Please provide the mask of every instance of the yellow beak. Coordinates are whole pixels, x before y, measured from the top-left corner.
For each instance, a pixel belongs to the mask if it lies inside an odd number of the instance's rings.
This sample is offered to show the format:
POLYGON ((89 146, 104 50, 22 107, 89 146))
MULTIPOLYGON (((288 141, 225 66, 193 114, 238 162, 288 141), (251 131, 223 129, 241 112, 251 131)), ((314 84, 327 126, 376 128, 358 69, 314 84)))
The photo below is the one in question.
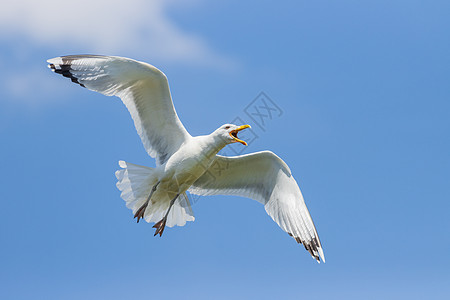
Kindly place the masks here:
POLYGON ((242 130, 247 128, 251 128, 251 126, 249 125, 242 125, 236 129, 229 132, 230 136, 237 142, 239 142, 246 146, 247 146, 247 143, 244 141, 238 138, 237 137, 237 133, 242 130))

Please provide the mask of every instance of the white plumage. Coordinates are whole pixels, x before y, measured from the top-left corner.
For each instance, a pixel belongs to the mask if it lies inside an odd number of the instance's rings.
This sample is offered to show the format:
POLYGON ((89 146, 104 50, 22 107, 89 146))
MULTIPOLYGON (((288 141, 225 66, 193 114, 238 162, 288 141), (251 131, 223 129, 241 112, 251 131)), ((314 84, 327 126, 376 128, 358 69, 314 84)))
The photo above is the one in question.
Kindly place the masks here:
POLYGON ((126 204, 133 212, 138 221, 143 218, 148 222, 155 222, 156 234, 162 235, 165 226, 184 226, 187 221, 194 221, 192 210, 186 192, 201 195, 236 195, 250 198, 258 201, 264 205, 266 211, 278 225, 298 242, 303 244, 309 252, 318 262, 325 261, 321 244, 315 227, 299 188, 288 167, 280 158, 270 151, 265 151, 233 157, 226 157, 216 154, 226 145, 237 142, 247 145, 237 137, 238 132, 251 126, 238 126, 231 124, 225 124, 209 135, 192 137, 183 126, 176 113, 172 102, 167 78, 160 70, 149 64, 121 57, 90 55, 76 55, 59 57, 48 60, 49 66, 52 70, 91 90, 110 96, 115 95, 122 99, 132 117, 138 133, 149 155, 155 158, 157 163, 156 169, 119 161, 121 169, 116 172, 117 185, 126 204))

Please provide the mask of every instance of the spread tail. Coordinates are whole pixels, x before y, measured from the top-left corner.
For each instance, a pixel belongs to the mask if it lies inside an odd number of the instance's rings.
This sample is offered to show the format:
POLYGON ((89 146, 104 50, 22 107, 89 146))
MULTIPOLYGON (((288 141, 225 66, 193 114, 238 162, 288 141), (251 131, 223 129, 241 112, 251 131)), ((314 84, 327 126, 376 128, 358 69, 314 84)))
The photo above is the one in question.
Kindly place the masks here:
MULTIPOLYGON (((148 167, 133 164, 123 161, 119 161, 119 165, 122 169, 118 170, 115 174, 118 180, 116 186, 121 192, 121 198, 126 201, 126 206, 136 214, 137 212, 146 201, 151 192, 153 186, 158 182, 158 178, 155 173, 155 169, 148 167)), ((168 216, 166 226, 171 227, 176 226, 184 226, 186 222, 195 220, 187 195, 183 192, 178 198, 172 208, 168 216)), ((169 207, 170 201, 163 201, 152 201, 157 199, 152 198, 145 209, 144 218, 148 223, 161 221, 169 207)))

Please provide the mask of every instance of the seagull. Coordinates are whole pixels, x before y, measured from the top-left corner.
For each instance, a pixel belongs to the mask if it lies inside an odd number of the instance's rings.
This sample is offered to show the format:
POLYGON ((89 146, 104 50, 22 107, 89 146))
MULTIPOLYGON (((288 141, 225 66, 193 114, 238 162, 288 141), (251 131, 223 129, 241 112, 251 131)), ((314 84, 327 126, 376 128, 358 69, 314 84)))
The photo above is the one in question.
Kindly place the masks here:
POLYGON ((116 96, 120 98, 130 113, 137 131, 148 154, 157 160, 155 169, 119 160, 120 169, 115 174, 118 180, 116 184, 127 207, 133 211, 134 217, 138 222, 142 219, 149 223, 154 223, 155 235, 162 235, 165 227, 184 226, 187 221, 194 221, 192 209, 186 192, 197 195, 236 195, 253 199, 263 204, 268 215, 286 232, 305 248, 317 262, 325 261, 323 250, 317 231, 305 203, 301 192, 287 164, 270 150, 230 157, 219 155, 219 150, 232 143, 248 144, 237 136, 239 132, 250 127, 249 125, 224 124, 210 134, 201 136, 191 136, 180 121, 173 105, 167 78, 164 73, 152 65, 124 57, 93 55, 72 55, 52 58, 47 61, 51 70, 68 78, 73 82, 83 87, 107 96, 116 96))

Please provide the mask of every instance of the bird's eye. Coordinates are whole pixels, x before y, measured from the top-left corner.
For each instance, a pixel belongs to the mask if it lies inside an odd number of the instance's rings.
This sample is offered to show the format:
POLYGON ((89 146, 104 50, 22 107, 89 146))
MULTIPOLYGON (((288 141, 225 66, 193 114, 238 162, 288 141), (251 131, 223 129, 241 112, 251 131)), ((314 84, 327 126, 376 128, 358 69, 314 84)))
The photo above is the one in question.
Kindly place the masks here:
POLYGON ((224 129, 226 129, 226 130, 230 128, 230 126, 225 126, 224 129))

